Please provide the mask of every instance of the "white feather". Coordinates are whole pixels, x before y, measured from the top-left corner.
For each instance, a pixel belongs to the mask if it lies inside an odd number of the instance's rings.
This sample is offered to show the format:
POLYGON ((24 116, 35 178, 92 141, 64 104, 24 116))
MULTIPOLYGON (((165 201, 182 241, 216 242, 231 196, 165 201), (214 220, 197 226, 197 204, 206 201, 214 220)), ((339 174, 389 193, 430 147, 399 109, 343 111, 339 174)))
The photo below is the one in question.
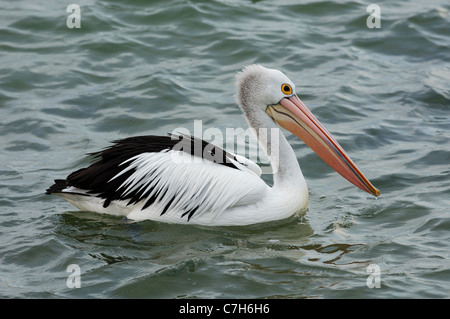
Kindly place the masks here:
POLYGON ((158 205, 150 207, 139 212, 134 210, 133 217, 141 219, 148 214, 159 215, 163 212, 164 207, 170 204, 171 209, 166 214, 178 214, 179 219, 184 212, 197 208, 193 217, 212 211, 219 214, 231 207, 255 203, 262 199, 269 188, 252 170, 248 170, 244 167, 240 170, 197 158, 179 151, 169 151, 156 153, 143 153, 128 160, 129 164, 122 172, 115 176, 112 180, 116 178, 130 170, 135 170, 122 184, 119 188, 126 187, 125 194, 144 189, 149 198, 155 194, 159 194, 157 198, 158 205))

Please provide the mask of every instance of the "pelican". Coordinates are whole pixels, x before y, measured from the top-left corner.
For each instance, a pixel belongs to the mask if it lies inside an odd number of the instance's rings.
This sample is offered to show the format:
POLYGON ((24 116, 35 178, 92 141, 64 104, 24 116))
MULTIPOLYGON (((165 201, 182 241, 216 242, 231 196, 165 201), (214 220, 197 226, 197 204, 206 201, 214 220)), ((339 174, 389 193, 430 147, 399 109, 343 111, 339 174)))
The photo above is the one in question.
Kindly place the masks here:
POLYGON ((90 166, 73 172, 65 179, 58 179, 45 193, 59 195, 80 210, 122 216, 134 221, 151 220, 171 223, 219 226, 256 224, 285 219, 307 208, 308 202, 308 189, 295 153, 280 130, 280 126, 300 138, 330 166, 355 186, 375 196, 379 196, 381 192, 369 182, 338 143, 297 96, 294 83, 281 71, 257 65, 248 65, 236 75, 237 101, 258 141, 270 160, 271 166, 276 167, 273 176, 273 186, 269 187, 260 177, 261 171, 258 165, 242 156, 233 154, 193 136, 178 134, 163 136, 137 136, 114 141, 108 148, 91 154, 95 160, 90 166))

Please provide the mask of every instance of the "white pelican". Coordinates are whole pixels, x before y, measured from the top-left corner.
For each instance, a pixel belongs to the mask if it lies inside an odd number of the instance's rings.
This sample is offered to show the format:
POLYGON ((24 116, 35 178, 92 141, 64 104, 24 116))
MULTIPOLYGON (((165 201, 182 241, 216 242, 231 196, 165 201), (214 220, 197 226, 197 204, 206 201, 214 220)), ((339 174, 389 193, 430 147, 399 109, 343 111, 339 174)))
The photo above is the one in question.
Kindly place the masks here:
POLYGON ((185 135, 133 137, 115 141, 113 146, 92 154, 98 159, 93 164, 72 173, 65 180, 55 180, 55 184, 47 190, 47 194, 58 194, 80 210, 123 216, 135 221, 152 220, 173 223, 208 225, 247 225, 284 219, 306 208, 308 203, 308 190, 295 153, 280 130, 278 124, 300 138, 328 164, 350 182, 372 195, 379 196, 379 192, 358 169, 339 144, 307 108, 295 93, 295 86, 282 72, 257 65, 249 65, 237 74, 236 81, 238 91, 237 100, 250 126, 256 134, 259 144, 267 153, 272 165, 278 168, 274 174, 273 186, 269 187, 259 176, 261 172, 257 164, 243 157, 229 153, 200 139, 185 135), (267 129, 267 134, 261 134, 259 129, 267 129))

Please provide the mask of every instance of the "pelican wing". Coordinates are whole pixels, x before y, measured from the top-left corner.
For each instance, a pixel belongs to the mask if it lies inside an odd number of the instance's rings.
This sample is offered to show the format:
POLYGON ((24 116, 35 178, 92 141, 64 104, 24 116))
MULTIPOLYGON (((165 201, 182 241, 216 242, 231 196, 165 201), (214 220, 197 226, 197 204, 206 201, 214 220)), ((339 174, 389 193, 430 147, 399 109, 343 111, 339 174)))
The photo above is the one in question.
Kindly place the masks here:
POLYGON ((114 145, 100 152, 92 154, 99 159, 88 167, 77 171, 69 175, 66 181, 58 181, 49 191, 55 193, 60 192, 104 198, 103 207, 108 207, 112 201, 126 201, 126 205, 140 205, 141 210, 151 209, 160 215, 169 214, 177 214, 189 220, 192 216, 210 212, 217 214, 231 207, 256 203, 263 197, 269 187, 259 178, 256 164, 219 148, 200 139, 185 135, 181 136, 148 136, 134 137, 116 141, 114 145))

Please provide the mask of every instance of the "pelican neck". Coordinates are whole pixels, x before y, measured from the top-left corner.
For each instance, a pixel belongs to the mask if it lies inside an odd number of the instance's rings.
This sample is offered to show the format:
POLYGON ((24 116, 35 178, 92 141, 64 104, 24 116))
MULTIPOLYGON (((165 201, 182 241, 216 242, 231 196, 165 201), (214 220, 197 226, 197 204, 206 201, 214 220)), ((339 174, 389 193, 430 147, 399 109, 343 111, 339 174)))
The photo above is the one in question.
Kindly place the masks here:
POLYGON ((272 168, 274 184, 274 188, 283 187, 304 187, 304 178, 294 151, 288 142, 281 129, 270 116, 269 116, 261 111, 256 114, 249 114, 244 111, 249 125, 252 129, 257 138, 260 147, 263 149, 270 161, 272 168))

